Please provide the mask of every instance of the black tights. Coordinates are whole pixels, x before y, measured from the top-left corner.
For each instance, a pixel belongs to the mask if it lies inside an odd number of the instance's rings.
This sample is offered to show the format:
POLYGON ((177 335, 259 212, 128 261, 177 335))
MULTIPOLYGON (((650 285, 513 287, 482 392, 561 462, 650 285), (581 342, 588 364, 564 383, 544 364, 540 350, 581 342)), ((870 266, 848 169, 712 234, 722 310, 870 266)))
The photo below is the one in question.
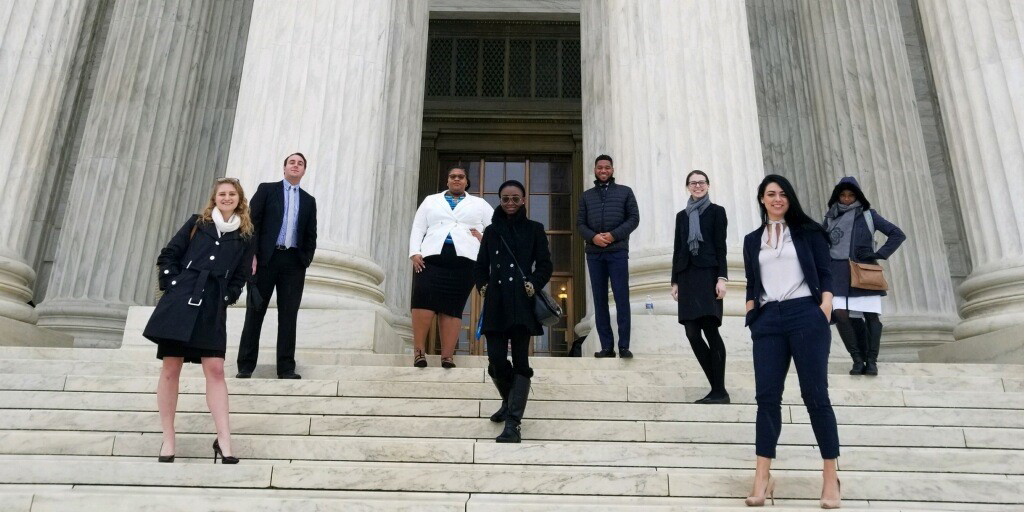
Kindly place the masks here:
POLYGON ((833 310, 833 316, 836 321, 837 329, 843 342, 854 361, 876 361, 879 353, 881 335, 883 326, 878 313, 863 313, 864 318, 851 318, 848 310, 842 309, 833 310))
POLYGON ((725 393, 724 380, 726 356, 725 346, 717 325, 716 319, 707 317, 684 322, 685 332, 694 353, 698 361, 709 381, 713 393, 725 393), (703 331, 703 339, 701 335, 703 331))
POLYGON ((530 367, 528 357, 530 340, 531 336, 525 328, 515 327, 511 330, 501 333, 488 333, 486 337, 489 364, 497 375, 510 380, 514 373, 530 379, 533 375, 533 371, 530 367), (511 343, 511 350, 512 362, 508 362, 508 347, 511 343))

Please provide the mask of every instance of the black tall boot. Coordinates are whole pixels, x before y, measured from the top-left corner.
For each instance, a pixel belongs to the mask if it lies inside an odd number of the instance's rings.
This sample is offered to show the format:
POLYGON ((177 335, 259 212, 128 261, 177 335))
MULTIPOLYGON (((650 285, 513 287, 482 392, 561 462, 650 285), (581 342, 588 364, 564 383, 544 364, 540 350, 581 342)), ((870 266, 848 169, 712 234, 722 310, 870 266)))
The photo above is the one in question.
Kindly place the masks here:
POLYGON ((508 400, 508 411, 506 417, 504 430, 495 440, 499 443, 521 443, 521 435, 520 426, 528 399, 530 388, 531 378, 516 373, 514 377, 508 400))
POLYGON ((877 314, 870 313, 866 315, 866 326, 868 347, 867 350, 867 364, 865 370, 865 375, 878 375, 877 360, 880 349, 880 341, 882 333, 883 325, 880 321, 877 314))
POLYGON ((850 375, 859 375, 863 372, 864 366, 864 356, 859 345, 857 333, 853 324, 853 319, 848 318, 844 321, 837 320, 836 327, 845 346, 853 361, 853 365, 850 371, 850 375))
POLYGON ((508 401, 512 383, 511 367, 496 370, 494 365, 488 365, 488 373, 493 383, 502 399, 502 404, 499 410, 489 417, 491 422, 500 423, 505 421, 508 409, 508 401))

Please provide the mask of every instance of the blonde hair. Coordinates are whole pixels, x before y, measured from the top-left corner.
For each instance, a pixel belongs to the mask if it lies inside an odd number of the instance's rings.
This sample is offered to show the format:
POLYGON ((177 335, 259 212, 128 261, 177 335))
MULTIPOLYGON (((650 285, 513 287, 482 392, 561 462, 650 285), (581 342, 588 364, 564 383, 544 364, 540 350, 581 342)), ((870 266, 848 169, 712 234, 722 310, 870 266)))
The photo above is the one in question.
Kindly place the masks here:
POLYGON ((242 187, 237 178, 218 178, 214 184, 207 204, 203 210, 199 215, 199 222, 204 223, 213 223, 212 212, 216 205, 215 203, 218 187, 223 184, 229 184, 233 185, 238 195, 238 204, 233 213, 239 217, 240 221, 239 233, 246 238, 251 237, 254 232, 254 227, 252 223, 248 203, 242 187))

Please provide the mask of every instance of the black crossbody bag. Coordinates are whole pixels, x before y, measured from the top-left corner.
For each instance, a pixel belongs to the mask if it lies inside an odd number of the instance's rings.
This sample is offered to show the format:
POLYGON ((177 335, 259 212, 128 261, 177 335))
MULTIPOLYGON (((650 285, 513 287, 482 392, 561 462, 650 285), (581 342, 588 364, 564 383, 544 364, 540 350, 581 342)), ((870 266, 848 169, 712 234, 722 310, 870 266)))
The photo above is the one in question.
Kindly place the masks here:
MULTIPOLYGON (((558 323, 563 312, 559 304, 546 292, 542 289, 534 289, 534 312, 537 319, 541 324, 550 327, 558 323)), ((524 282, 529 282, 514 253, 502 236, 499 235, 503 245, 510 254, 515 264, 521 275, 524 282)))

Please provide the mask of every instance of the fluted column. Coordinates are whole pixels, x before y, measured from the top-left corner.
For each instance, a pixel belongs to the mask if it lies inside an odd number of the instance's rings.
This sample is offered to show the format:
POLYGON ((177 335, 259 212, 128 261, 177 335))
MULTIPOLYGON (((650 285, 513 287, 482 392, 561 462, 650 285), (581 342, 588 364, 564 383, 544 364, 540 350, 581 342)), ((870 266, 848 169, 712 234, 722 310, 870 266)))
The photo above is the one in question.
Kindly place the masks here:
MULTIPOLYGON (((115 5, 78 156, 66 216, 45 301, 39 306, 39 324, 75 335, 77 345, 116 345, 120 341, 128 307, 149 302, 153 295, 155 258, 158 250, 184 218, 184 212, 174 213, 181 195, 192 194, 196 185, 186 181, 180 157, 184 152, 201 150, 183 147, 197 112, 197 97, 202 89, 202 65, 211 37, 221 33, 222 12, 216 7, 225 3, 197 0, 119 0, 115 5)), ((205 160, 198 165, 213 166, 205 160)), ((229 2, 242 7, 245 2, 229 2)))
POLYGON ((32 215, 44 180, 48 155, 53 145, 59 143, 55 133, 65 89, 71 81, 75 52, 88 8, 85 0, 10 0, 0 3, 0 184, 0 216, 3 220, 0 224, 0 316, 32 324, 37 321, 36 311, 27 304, 32 298, 36 275, 28 259, 32 215))
POLYGON ((391 323, 403 336, 411 339, 410 301, 412 272, 408 257, 408 242, 406 236, 415 214, 420 165, 420 155, 426 67, 426 50, 428 46, 429 0, 407 0, 396 3, 394 17, 397 23, 391 35, 387 84, 387 111, 384 136, 384 163, 376 194, 381 200, 376 203, 373 232, 383 234, 374 246, 374 256, 384 269, 385 277, 383 284, 386 304, 391 313, 391 323))
MULTIPOLYGON (((711 200, 726 207, 729 216, 728 239, 734 287, 742 286, 741 238, 757 225, 756 187, 764 175, 745 6, 743 0, 702 1, 690 0, 662 0, 639 2, 624 0, 595 0, 581 3, 585 188, 590 186, 593 157, 605 152, 615 158, 616 180, 634 188, 640 208, 641 223, 630 239, 631 292, 634 304, 642 308, 645 295, 651 293, 663 305, 668 292, 675 214, 685 206, 688 195, 684 178, 691 169, 704 169, 712 179, 711 200)), ((727 304, 728 314, 742 314, 742 294, 736 289, 727 304)), ((675 315, 673 307, 660 307, 656 312, 675 315)))
POLYGON ((885 302, 885 333, 883 341, 891 349, 882 351, 891 355, 950 340, 957 316, 934 190, 930 181, 928 162, 896 0, 800 0, 801 30, 808 51, 812 100, 825 174, 831 185, 844 175, 856 176, 878 212, 901 227, 909 239, 887 264, 891 291, 885 302))
POLYGON ((964 302, 961 310, 964 320, 955 329, 956 338, 961 339, 1011 327, 1024 326, 1024 186, 1024 2, 1017 0, 920 0, 919 5, 935 82, 945 124, 945 130, 974 269, 961 286, 964 302))
MULTIPOLYGON (((395 259, 403 254, 384 240, 406 236, 408 223, 399 229, 380 216, 393 214, 395 225, 409 217, 405 204, 390 206, 389 202, 407 202, 415 209, 415 148, 422 115, 422 85, 424 68, 427 2, 359 0, 320 2, 257 0, 254 4, 234 134, 228 165, 228 174, 240 177, 248 190, 263 182, 282 179, 281 163, 285 156, 298 150, 310 159, 302 186, 318 199, 318 248, 312 265, 308 270, 302 308, 325 309, 344 308, 371 309, 387 316, 385 274, 398 267, 395 259), (374 227, 386 225, 393 231, 379 233, 374 227), (380 259, 383 250, 393 251, 386 260, 380 259), (418 93, 398 89, 411 84, 418 93)), ((395 302, 406 296, 396 275, 395 302)))
POLYGON ((814 127, 813 111, 807 78, 807 54, 799 30, 798 0, 746 0, 747 15, 756 90, 760 133, 765 173, 783 175, 791 180, 812 216, 817 217, 827 200, 831 185, 822 177, 820 153, 814 127))

